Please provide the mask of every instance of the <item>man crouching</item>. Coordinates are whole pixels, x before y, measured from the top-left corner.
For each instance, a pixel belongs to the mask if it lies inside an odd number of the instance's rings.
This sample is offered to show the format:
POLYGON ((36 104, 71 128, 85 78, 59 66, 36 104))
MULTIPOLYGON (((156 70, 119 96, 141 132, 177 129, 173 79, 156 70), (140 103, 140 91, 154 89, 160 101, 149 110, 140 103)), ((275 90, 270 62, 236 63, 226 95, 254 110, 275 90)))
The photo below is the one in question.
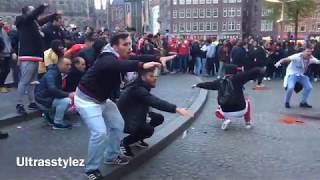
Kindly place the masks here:
POLYGON ((156 77, 153 70, 144 70, 139 73, 139 77, 135 81, 128 85, 124 91, 121 95, 117 104, 121 114, 123 116, 125 123, 125 127, 124 132, 130 134, 124 138, 121 147, 122 153, 126 156, 133 157, 134 155, 131 150, 130 145, 137 142, 139 146, 148 147, 148 144, 143 141, 143 140, 152 136, 154 132, 154 128, 162 124, 164 120, 164 116, 158 113, 150 111, 150 108, 154 108, 163 111, 173 113, 178 113, 183 116, 192 118, 193 114, 183 108, 177 108, 177 106, 161 99, 151 94, 150 90, 156 86, 156 77), (150 122, 146 119, 150 118, 150 122))

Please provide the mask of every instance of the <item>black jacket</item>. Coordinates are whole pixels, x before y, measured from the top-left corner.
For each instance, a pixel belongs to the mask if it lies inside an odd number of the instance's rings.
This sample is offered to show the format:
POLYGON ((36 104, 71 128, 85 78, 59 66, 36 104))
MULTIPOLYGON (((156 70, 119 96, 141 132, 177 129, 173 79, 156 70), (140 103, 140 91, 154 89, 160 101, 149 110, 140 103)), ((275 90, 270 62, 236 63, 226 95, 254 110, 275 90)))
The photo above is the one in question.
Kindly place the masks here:
POLYGON ((260 67, 266 66, 268 62, 267 59, 267 55, 266 50, 265 50, 261 47, 260 46, 258 47, 253 49, 253 56, 255 60, 255 66, 260 67))
POLYGON ((72 66, 69 72, 67 77, 66 78, 66 85, 67 85, 65 90, 68 92, 75 92, 76 89, 81 79, 84 74, 84 72, 79 71, 76 67, 72 66))
POLYGON ((46 17, 39 20, 38 19, 38 18, 44 11, 46 7, 43 5, 41 5, 29 14, 27 15, 22 15, 17 17, 16 20, 16 26, 19 33, 20 48, 19 49, 19 56, 27 56, 38 57, 42 58, 43 56, 44 49, 43 44, 43 36, 44 34, 40 31, 40 27, 52 19, 55 15, 55 14, 46 17))
MULTIPOLYGON (((221 107, 223 112, 234 112, 244 110, 246 106, 243 90, 244 89, 243 85, 247 83, 248 81, 256 79, 260 74, 260 72, 261 72, 259 68, 255 68, 247 72, 243 72, 232 76, 233 77, 230 77, 234 87, 235 91, 235 96, 237 104, 233 106, 223 106, 221 107)), ((197 84, 197 87, 210 90, 218 90, 221 79, 220 80, 216 80, 212 82, 206 82, 197 84)))
POLYGON ((239 67, 241 67, 245 65, 245 61, 246 53, 245 49, 242 47, 233 47, 231 51, 231 55, 232 61, 231 63, 238 66, 239 67))
POLYGON ((127 87, 123 92, 120 97, 117 103, 120 112, 125 122, 125 133, 135 133, 142 125, 146 123, 146 116, 149 111, 150 107, 163 111, 174 113, 176 112, 176 106, 158 98, 150 93, 150 89, 142 80, 138 79, 131 84, 127 86, 127 87))
POLYGON ((196 57, 202 57, 202 52, 200 46, 200 44, 196 43, 195 42, 192 46, 191 51, 191 56, 195 58, 196 57))
POLYGON ((75 56, 80 57, 81 57, 85 60, 86 64, 86 69, 89 69, 93 64, 96 59, 96 53, 94 48, 92 46, 91 48, 87 48, 83 49, 75 56))
POLYGON ((44 46, 45 50, 49 49, 51 46, 51 42, 54 40, 61 40, 63 43, 64 37, 64 31, 61 29, 60 28, 58 29, 53 26, 52 23, 50 23, 45 27, 44 27, 42 31, 43 31, 44 35, 44 46))
POLYGON ((47 72, 40 80, 40 84, 36 87, 35 92, 35 98, 37 102, 48 108, 50 108, 52 105, 53 100, 56 98, 60 99, 61 98, 65 98, 69 96, 69 93, 62 90, 62 79, 61 74, 58 70, 57 66, 55 65, 50 65, 47 72))
POLYGON ((112 93, 116 90, 120 88, 121 79, 120 78, 120 72, 135 72, 142 68, 143 62, 139 62, 142 61, 146 62, 149 61, 156 60, 158 57, 150 55, 138 56, 131 56, 130 59, 132 60, 119 60, 113 53, 109 52, 103 52, 97 59, 93 65, 85 74, 80 81, 79 88, 82 92, 100 102, 102 102, 111 97, 112 93))

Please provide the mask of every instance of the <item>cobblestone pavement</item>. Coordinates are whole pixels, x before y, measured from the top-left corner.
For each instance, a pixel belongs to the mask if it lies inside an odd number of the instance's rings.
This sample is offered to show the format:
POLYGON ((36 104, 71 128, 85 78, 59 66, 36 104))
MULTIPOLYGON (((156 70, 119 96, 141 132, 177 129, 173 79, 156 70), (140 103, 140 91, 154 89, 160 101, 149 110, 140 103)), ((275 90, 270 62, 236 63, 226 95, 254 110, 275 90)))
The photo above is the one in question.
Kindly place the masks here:
MULTIPOLYGON (((31 157, 37 159, 56 159, 60 157, 64 159, 71 157, 74 159, 82 159, 86 158, 88 138, 88 131, 79 119, 72 119, 71 121, 74 125, 73 130, 57 131, 51 130, 40 118, 26 122, 24 122, 1 129, 9 132, 10 137, 6 140, 0 140, 0 180, 79 180, 86 179, 83 174, 83 167, 69 167, 65 169, 60 167, 17 167, 16 162, 16 157, 31 157)), ((194 76, 188 75, 176 75, 160 76, 158 83, 158 87, 152 90, 155 95, 183 107, 189 107, 198 95, 201 90, 189 88, 200 80, 194 76)), ((166 121, 162 126, 156 129, 165 128, 168 122, 177 115, 174 114, 164 113, 166 121)), ((9 101, 7 105, 11 105, 9 101)))
POLYGON ((253 112, 254 127, 249 130, 244 128, 243 120, 235 121, 227 132, 220 129, 220 123, 214 119, 213 112, 216 107, 216 93, 210 92, 207 103, 201 114, 196 121, 184 135, 179 138, 151 160, 123 179, 126 180, 316 180, 320 179, 320 143, 319 139, 320 129, 320 115, 319 111, 320 107, 319 101, 320 97, 319 88, 319 84, 314 85, 314 89, 311 96, 310 102, 315 108, 306 110, 298 108, 299 99, 295 94, 292 102, 293 108, 289 110, 284 109, 283 100, 284 91, 282 87, 282 82, 267 82, 267 85, 271 90, 261 91, 255 91, 251 90, 253 83, 248 83, 246 90, 251 100, 253 112), (279 120, 285 116, 294 117, 298 119, 301 123, 290 125, 280 123, 279 120))

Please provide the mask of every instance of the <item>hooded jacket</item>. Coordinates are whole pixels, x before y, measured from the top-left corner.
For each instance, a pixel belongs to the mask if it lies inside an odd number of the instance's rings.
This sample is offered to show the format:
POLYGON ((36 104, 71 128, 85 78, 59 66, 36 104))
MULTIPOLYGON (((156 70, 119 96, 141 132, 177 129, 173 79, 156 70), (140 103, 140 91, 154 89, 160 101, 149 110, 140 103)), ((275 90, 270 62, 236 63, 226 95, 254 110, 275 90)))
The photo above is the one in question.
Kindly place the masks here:
POLYGON ((140 78, 128 85, 121 95, 119 101, 118 99, 117 105, 121 114, 124 119, 125 123, 125 133, 134 133, 142 126, 146 123, 146 118, 150 108, 154 108, 163 111, 174 113, 176 112, 176 106, 155 96, 150 93, 151 88, 143 81, 140 78))
POLYGON ((121 82, 120 73, 129 72, 135 72, 143 67, 143 62, 148 62, 153 61, 159 59, 155 56, 151 55, 134 56, 130 56, 129 60, 121 60, 118 53, 114 51, 110 44, 107 44, 104 48, 99 56, 93 65, 88 70, 85 74, 80 81, 79 88, 83 93, 92 98, 100 102, 102 102, 110 98, 115 90, 119 89, 121 82))

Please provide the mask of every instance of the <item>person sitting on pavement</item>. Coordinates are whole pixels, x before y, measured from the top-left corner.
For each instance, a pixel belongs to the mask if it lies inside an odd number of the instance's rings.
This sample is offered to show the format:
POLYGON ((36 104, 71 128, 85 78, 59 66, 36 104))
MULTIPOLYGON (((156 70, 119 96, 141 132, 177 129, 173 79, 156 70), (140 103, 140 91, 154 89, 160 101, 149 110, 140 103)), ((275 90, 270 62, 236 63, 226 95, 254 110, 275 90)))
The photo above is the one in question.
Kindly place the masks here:
POLYGON ((312 108, 312 106, 308 104, 308 102, 307 101, 312 89, 312 85, 310 81, 310 79, 306 74, 308 70, 309 65, 314 64, 320 64, 320 61, 313 56, 312 55, 312 47, 308 46, 307 46, 305 50, 303 52, 292 55, 277 62, 275 65, 277 68, 286 63, 290 63, 287 68, 286 73, 286 75, 284 81, 284 86, 286 90, 285 105, 286 108, 291 108, 290 103, 290 101, 291 97, 296 85, 296 83, 300 83, 304 90, 302 98, 300 105, 300 107, 305 108, 312 108))
POLYGON ((51 124, 53 129, 66 129, 71 128, 71 125, 65 123, 63 119, 64 119, 64 115, 70 106, 70 98, 73 94, 62 90, 62 74, 68 73, 71 67, 71 60, 66 58, 65 58, 58 61, 57 65, 50 65, 47 72, 40 81, 40 84, 36 87, 35 94, 35 98, 37 103, 41 110, 47 112, 43 114, 45 118, 48 122, 50 126, 51 124), (50 115, 54 111, 54 115, 53 121, 50 115))
POLYGON ((82 76, 84 75, 86 68, 86 63, 84 59, 80 57, 77 57, 72 60, 72 65, 70 70, 66 78, 66 87, 64 90, 68 92, 75 92, 76 89, 80 81, 82 76))
POLYGON ((124 138, 121 147, 122 153, 126 156, 131 157, 135 156, 129 146, 135 143, 141 147, 148 147, 148 144, 144 142, 144 139, 150 138, 153 135, 155 127, 156 127, 162 124, 164 120, 164 116, 158 113, 153 112, 148 109, 153 108, 163 111, 171 113, 178 113, 183 116, 194 116, 184 108, 178 108, 177 106, 159 98, 150 93, 151 89, 155 88, 157 79, 152 69, 147 70, 143 70, 139 73, 139 77, 135 81, 128 85, 122 93, 117 103, 120 112, 125 121, 125 125, 124 132, 130 134, 124 138), (147 121, 147 116, 151 119, 149 123, 147 121))
POLYGON ((236 65, 225 65, 224 70, 225 68, 225 76, 221 79, 215 80, 211 82, 205 82, 194 85, 193 87, 197 87, 210 90, 218 90, 218 102, 219 106, 216 112, 216 117, 223 121, 221 129, 226 131, 231 122, 231 118, 239 118, 244 117, 246 126, 247 129, 251 128, 251 123, 250 106, 249 99, 244 97, 244 93, 243 92, 244 86, 248 81, 253 80, 265 73, 265 68, 260 68, 256 67, 249 71, 245 72, 237 73, 238 69, 236 65))
POLYGON ((0 132, 0 139, 4 139, 8 138, 9 134, 8 136, 8 133, 1 131, 0 132))

